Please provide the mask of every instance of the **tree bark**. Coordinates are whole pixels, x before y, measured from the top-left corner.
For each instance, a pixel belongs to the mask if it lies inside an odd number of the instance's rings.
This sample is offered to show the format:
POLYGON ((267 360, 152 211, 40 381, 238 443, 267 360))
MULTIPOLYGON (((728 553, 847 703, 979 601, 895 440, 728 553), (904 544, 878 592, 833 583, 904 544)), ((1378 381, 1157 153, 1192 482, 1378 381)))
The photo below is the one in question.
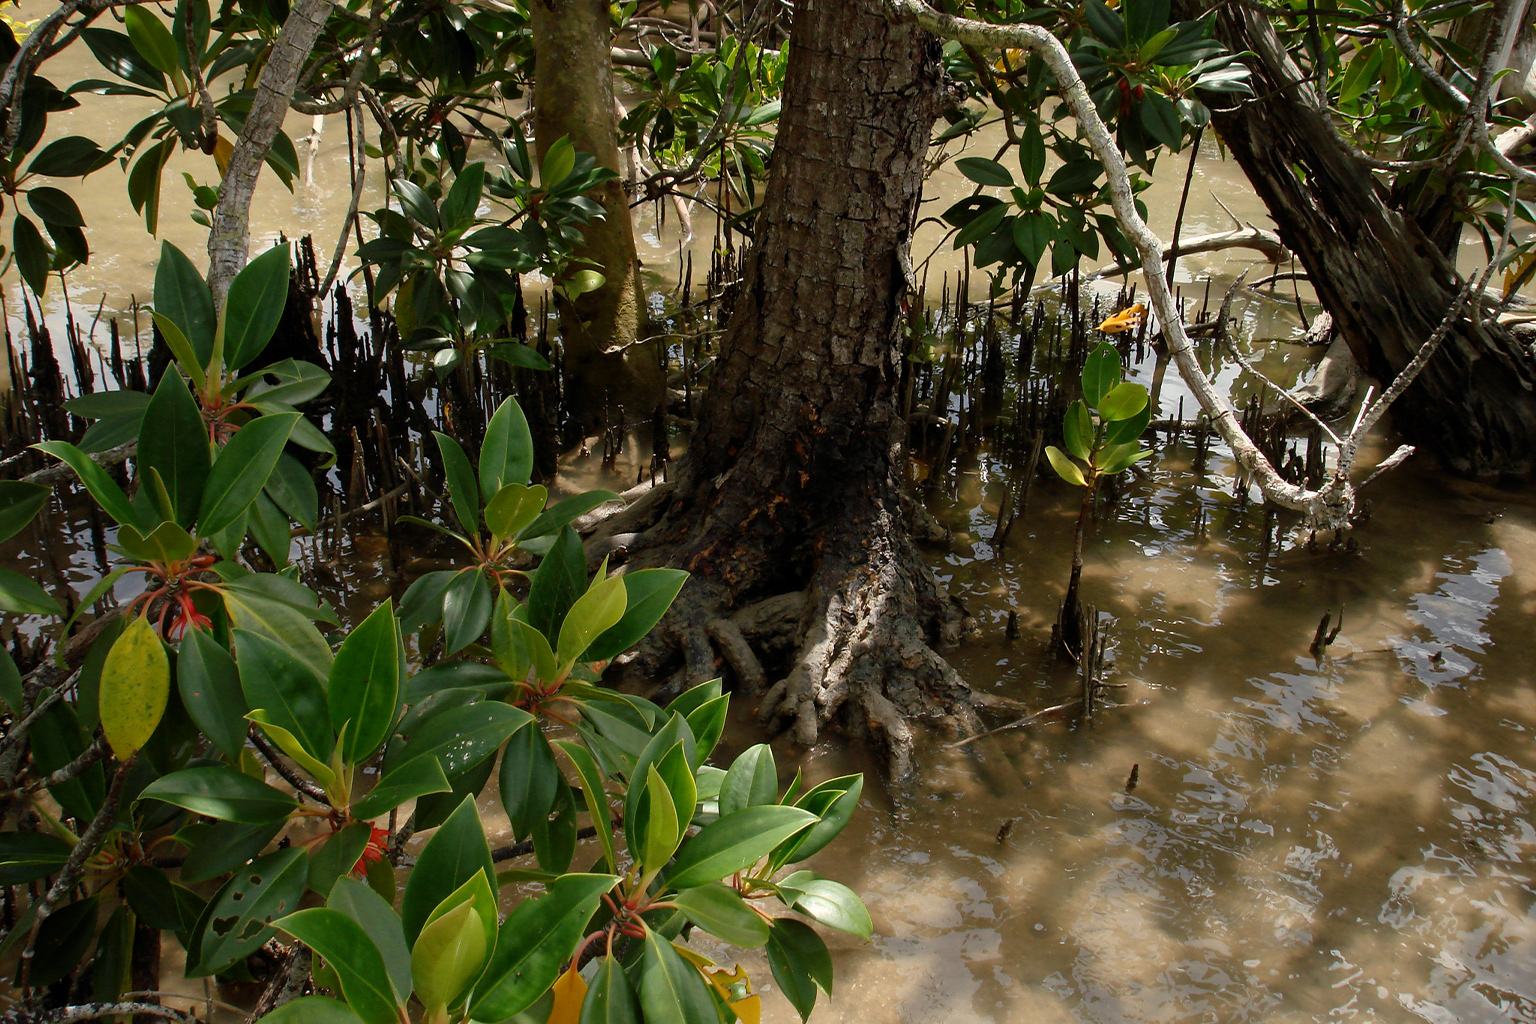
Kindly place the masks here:
MULTIPOLYGON (((617 142, 617 117, 612 84, 609 5, 603 0, 536 0, 528 5, 535 52, 534 122, 536 151, 541 161, 551 145, 567 136, 577 151, 592 154, 600 166, 620 174, 624 173, 617 142)), ((637 258, 628 203, 619 179, 604 184, 594 197, 605 209, 605 218, 583 226, 584 244, 574 256, 594 262, 607 281, 602 288, 581 295, 574 303, 558 301, 567 368, 591 378, 593 366, 620 352, 638 338, 641 308, 637 258)), ((571 273, 590 265, 573 262, 571 273)))
MULTIPOLYGON (((1232 51, 1247 51, 1255 96, 1225 107, 1213 107, 1214 124, 1276 221, 1281 238, 1303 263, 1324 307, 1331 312, 1361 367, 1384 383, 1393 379, 1450 310, 1460 287, 1453 266, 1413 212, 1396 207, 1389 192, 1326 124, 1329 113, 1264 16, 1242 5, 1226 4, 1217 16, 1217 35, 1232 51)), ((1477 316, 1475 311, 1457 322, 1444 345, 1394 407, 1394 424, 1412 443, 1436 454, 1450 470, 1475 475, 1530 474, 1536 449, 1536 364, 1528 345, 1503 326, 1477 316)), ((1181 17, 1200 16, 1190 0, 1181 0, 1181 17)))
MULTIPOLYGON (((877 0, 817 0, 797 5, 783 111, 756 237, 703 411, 674 493, 647 537, 693 573, 668 625, 688 662, 688 683, 716 674, 710 638, 733 665, 751 657, 726 640, 746 631, 720 620, 731 611, 803 591, 789 666, 762 698, 761 715, 790 722, 797 742, 809 745, 829 720, 875 744, 893 775, 906 774, 914 740, 908 720, 921 715, 971 725, 969 689, 932 648, 959 638, 960 616, 909 538, 901 506, 904 424, 898 410, 901 306, 910 286, 907 252, 920 194, 929 135, 941 98, 937 43, 911 26, 888 23, 877 0)), ((654 647, 638 660, 644 671, 655 671, 654 647)))

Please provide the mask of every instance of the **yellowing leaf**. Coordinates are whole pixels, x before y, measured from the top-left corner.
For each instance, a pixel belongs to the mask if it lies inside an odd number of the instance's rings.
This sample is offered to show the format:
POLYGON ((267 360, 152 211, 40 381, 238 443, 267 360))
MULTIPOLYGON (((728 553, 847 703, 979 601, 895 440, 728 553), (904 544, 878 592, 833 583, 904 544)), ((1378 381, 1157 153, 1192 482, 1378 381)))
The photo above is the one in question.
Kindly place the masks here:
POLYGON ((761 1024, 761 997, 752 994, 751 981, 745 969, 738 964, 733 971, 717 970, 703 972, 710 984, 743 1024, 761 1024))
POLYGON ((553 1003, 547 1024, 578 1024, 588 987, 573 963, 571 967, 558 978, 552 987, 553 1003))
POLYGON ((99 706, 103 730, 116 758, 125 760, 140 749, 150 738, 164 715, 169 694, 170 676, 168 659, 162 642, 146 618, 140 617, 130 623, 114 643, 103 664, 100 681, 99 706))
POLYGON ((760 1024, 761 1016, 761 998, 755 994, 745 999, 728 1003, 730 1008, 743 1024, 760 1024))
POLYGON ((1536 250, 1533 250, 1511 264, 1504 275, 1504 297, 1508 298, 1520 284, 1522 279, 1536 262, 1536 250))
POLYGON ((1098 325, 1098 330, 1109 334, 1119 333, 1140 326, 1145 318, 1145 308, 1143 304, 1138 303, 1106 319, 1098 325))
POLYGON ((221 178, 226 174, 233 154, 233 144, 220 133, 216 139, 213 155, 220 174, 221 178))

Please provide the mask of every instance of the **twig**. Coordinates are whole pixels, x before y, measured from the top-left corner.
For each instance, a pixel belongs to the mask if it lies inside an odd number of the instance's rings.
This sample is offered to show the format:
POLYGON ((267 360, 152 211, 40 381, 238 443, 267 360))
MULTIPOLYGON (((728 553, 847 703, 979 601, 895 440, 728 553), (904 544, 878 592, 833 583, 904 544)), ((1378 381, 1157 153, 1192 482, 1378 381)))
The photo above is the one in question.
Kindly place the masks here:
POLYGON ((197 1018, 191 1013, 152 1003, 131 1001, 79 1004, 33 1014, 15 1011, 0 1016, 2 1024, 74 1024, 78 1022, 121 1016, 155 1017, 184 1024, 198 1024, 197 1018))
POLYGON ((322 789, 312 781, 304 777, 284 761, 280 754, 260 733, 259 728, 250 730, 249 738, 258 751, 268 763, 283 779, 300 792, 319 803, 330 806, 330 802, 322 789))

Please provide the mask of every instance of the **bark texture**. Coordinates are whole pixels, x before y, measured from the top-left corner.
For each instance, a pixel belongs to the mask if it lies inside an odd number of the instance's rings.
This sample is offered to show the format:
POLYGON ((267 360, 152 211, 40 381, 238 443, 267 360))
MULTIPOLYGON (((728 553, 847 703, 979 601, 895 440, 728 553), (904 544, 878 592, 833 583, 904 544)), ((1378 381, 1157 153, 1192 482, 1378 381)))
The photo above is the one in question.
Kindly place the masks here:
POLYGON ((933 648, 958 638, 961 615, 912 546, 901 507, 902 423, 897 406, 902 302, 909 286, 906 255, 921 187, 923 162, 941 94, 937 43, 911 26, 887 23, 877 0, 815 0, 796 6, 790 69, 770 179, 747 266, 704 410, 673 494, 645 504, 662 515, 646 539, 694 574, 675 609, 669 626, 687 661, 689 683, 714 675, 716 649, 745 683, 770 682, 760 707, 763 716, 789 722, 799 743, 810 744, 827 721, 874 742, 894 776, 907 772, 912 745, 911 717, 970 720, 969 689, 933 648), (764 622, 790 626, 793 657, 765 673, 756 657, 784 636, 764 622), (741 639, 758 639, 755 654, 741 639))
MULTIPOLYGON (((1454 303, 1460 284, 1444 253, 1443 218, 1427 205, 1427 225, 1412 211, 1395 207, 1390 193, 1329 128, 1327 108, 1290 57, 1264 14, 1232 3, 1219 10, 1216 35, 1233 51, 1248 51, 1256 97, 1213 110, 1215 126, 1274 217, 1282 240, 1301 259, 1324 306, 1331 312, 1359 365, 1379 380, 1388 383, 1409 361, 1454 303)), ((1498 323, 1465 316, 1394 408, 1394 424, 1412 443, 1436 454, 1451 470, 1475 475, 1531 473, 1536 445, 1536 366, 1528 338, 1517 338, 1498 323)), ((1181 17, 1200 16, 1191 0, 1181 0, 1181 17)))
MULTIPOLYGON (((552 144, 566 135, 578 151, 592 154, 600 166, 621 174, 610 55, 610 11, 606 0, 534 0, 528 5, 535 48, 534 118, 536 151, 541 160, 552 144)), ((603 288, 580 296, 573 305, 562 303, 562 333, 568 365, 589 363, 636 341, 641 313, 637 277, 638 265, 628 204, 618 179, 606 183, 594 197, 604 206, 606 218, 583 227, 584 245, 575 255, 595 262, 607 281, 603 288)), ((572 271, 585 268, 586 264, 572 264, 572 271)))

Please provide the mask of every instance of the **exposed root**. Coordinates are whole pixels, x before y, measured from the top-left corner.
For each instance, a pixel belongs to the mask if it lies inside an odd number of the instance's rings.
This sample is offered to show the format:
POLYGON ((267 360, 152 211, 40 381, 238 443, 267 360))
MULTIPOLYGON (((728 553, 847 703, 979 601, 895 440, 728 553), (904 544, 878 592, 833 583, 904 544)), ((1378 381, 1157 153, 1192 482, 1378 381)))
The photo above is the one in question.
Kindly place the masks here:
POLYGON ((766 673, 760 661, 736 623, 730 619, 717 618, 706 624, 706 631, 720 654, 731 667, 741 688, 750 693, 759 693, 766 684, 766 673))

